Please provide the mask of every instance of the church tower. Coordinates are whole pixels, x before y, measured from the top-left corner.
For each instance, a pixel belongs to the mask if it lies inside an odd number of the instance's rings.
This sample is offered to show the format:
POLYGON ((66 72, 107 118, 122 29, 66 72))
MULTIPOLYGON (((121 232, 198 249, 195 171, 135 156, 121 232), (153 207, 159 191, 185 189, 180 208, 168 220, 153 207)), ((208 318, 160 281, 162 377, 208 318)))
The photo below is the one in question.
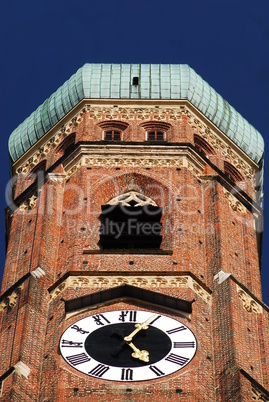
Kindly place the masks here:
POLYGON ((262 226, 262 182, 264 144, 261 135, 188 65, 85 64, 10 135, 9 150, 12 169, 12 201, 6 212, 7 255, 0 300, 1 365, 0 372, 0 402, 125 401, 197 401, 204 402, 269 401, 269 309, 262 301, 260 273, 262 226))

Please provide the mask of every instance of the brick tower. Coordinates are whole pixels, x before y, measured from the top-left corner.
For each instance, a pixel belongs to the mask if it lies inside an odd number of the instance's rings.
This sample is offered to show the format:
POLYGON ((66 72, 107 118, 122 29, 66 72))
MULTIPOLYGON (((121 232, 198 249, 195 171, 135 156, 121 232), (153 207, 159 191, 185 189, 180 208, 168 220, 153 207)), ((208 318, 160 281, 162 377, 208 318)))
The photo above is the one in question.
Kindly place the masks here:
POLYGON ((13 198, 6 213, 7 253, 0 303, 1 347, 1 401, 158 401, 269 401, 269 309, 262 301, 260 278, 262 216, 261 204, 263 141, 260 134, 198 75, 188 65, 130 65, 86 64, 21 124, 10 136, 9 147, 13 179, 13 198))

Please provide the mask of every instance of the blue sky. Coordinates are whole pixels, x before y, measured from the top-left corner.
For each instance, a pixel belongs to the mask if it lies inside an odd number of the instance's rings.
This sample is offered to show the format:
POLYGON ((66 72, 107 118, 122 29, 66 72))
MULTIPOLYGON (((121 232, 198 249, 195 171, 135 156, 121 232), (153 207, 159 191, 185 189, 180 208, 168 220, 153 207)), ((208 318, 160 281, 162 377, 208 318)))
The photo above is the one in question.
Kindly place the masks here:
POLYGON ((269 306, 269 270, 268 266, 269 254, 268 240, 269 236, 269 203, 268 199, 269 177, 267 154, 269 139, 266 120, 269 103, 269 4, 268 0, 194 0, 190 1, 174 0, 137 0, 133 3, 129 0, 23 0, 2 0, 0 4, 1 21, 0 34, 1 63, 0 68, 1 137, 0 180, 0 233, 2 240, 0 247, 0 272, 4 268, 5 248, 4 209, 6 205, 4 191, 9 178, 9 168, 7 143, 10 133, 79 68, 86 62, 117 63, 187 63, 219 93, 263 135, 266 145, 265 168, 265 222, 262 271, 264 300, 269 306))

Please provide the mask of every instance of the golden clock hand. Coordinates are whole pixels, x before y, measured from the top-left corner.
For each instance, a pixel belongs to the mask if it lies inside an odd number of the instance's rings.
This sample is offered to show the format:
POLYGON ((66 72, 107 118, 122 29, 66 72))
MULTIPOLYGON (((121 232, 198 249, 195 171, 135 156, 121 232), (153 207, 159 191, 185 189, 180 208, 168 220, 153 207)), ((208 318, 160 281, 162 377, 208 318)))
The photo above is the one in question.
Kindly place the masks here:
POLYGON ((140 330, 144 330, 148 329, 150 321, 152 321, 156 316, 156 314, 154 314, 145 321, 142 323, 135 324, 135 328, 136 328, 132 333, 125 337, 124 338, 125 341, 130 343, 135 334, 139 332, 140 330))
POLYGON ((145 362, 149 362, 149 352, 146 350, 139 350, 137 347, 136 349, 135 345, 131 342, 127 344, 132 348, 134 352, 132 353, 132 357, 136 358, 145 362))

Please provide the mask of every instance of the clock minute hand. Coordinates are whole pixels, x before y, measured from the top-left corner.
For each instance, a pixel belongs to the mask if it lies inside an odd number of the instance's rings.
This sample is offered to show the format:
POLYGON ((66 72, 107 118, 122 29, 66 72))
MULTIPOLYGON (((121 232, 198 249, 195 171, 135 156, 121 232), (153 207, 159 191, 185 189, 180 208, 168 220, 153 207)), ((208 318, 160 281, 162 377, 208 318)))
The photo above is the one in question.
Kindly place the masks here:
POLYGON ((145 330, 148 329, 150 321, 152 321, 156 316, 156 314, 154 314, 145 321, 142 323, 135 324, 135 328, 136 328, 132 333, 125 337, 124 338, 125 341, 127 342, 131 342, 133 337, 137 333, 141 330, 145 330))

